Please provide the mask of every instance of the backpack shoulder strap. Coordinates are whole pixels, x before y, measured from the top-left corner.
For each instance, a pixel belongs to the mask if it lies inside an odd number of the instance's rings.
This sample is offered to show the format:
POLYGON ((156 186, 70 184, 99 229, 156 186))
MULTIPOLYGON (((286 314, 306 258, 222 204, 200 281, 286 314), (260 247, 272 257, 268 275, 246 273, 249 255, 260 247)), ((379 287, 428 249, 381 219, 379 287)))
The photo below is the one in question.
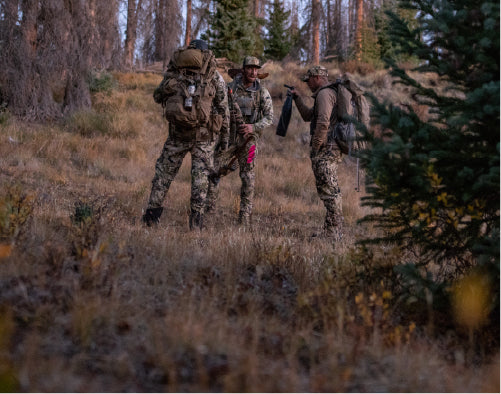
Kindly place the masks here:
POLYGON ((216 70, 217 66, 214 54, 209 50, 204 50, 203 53, 203 63, 201 68, 200 71, 201 77, 202 75, 205 80, 208 80, 212 78, 216 70))
POLYGON ((337 90, 338 82, 333 82, 335 83, 331 83, 320 88, 319 90, 321 90, 329 88, 335 90, 337 93, 337 90))

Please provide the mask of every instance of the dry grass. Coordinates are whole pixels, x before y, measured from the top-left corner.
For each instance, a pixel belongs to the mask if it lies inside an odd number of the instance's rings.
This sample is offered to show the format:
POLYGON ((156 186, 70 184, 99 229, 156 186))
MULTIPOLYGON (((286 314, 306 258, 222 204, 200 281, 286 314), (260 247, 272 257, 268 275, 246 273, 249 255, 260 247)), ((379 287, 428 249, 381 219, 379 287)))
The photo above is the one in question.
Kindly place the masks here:
MULTIPOLYGON (((326 240, 309 238, 322 224, 324 209, 316 194, 306 145, 308 127, 294 114, 287 138, 276 137, 272 127, 264 133, 257 162, 257 182, 253 229, 245 230, 236 225, 240 182, 237 172, 223 179, 216 214, 209 218, 207 230, 201 233, 188 231, 190 161, 187 157, 168 194, 161 222, 157 228, 144 228, 139 221, 148 198, 155 162, 167 135, 160 107, 152 101, 152 92, 161 77, 153 74, 114 74, 119 86, 110 92, 95 94, 93 111, 77 114, 61 124, 30 124, 10 119, 0 125, 0 197, 11 210, 0 219, 5 231, 0 242, 0 387, 1 391, 75 392, 120 391, 337 392, 446 392, 499 391, 499 363, 485 355, 479 360, 452 327, 445 337, 429 336, 426 327, 407 319, 394 297, 390 278, 368 276, 369 266, 390 267, 401 258, 400 250, 379 250, 380 258, 371 257, 354 247, 357 239, 374 231, 355 224, 366 212, 359 205, 354 163, 348 160, 339 169, 347 229, 344 243, 335 245, 326 240)), ((277 90, 296 76, 297 67, 268 64, 270 90, 277 90)), ((378 73, 373 80, 384 90, 383 76, 378 73)), ((282 104, 276 97, 276 121, 282 104)), ((370 75, 363 78, 369 86, 370 75)))

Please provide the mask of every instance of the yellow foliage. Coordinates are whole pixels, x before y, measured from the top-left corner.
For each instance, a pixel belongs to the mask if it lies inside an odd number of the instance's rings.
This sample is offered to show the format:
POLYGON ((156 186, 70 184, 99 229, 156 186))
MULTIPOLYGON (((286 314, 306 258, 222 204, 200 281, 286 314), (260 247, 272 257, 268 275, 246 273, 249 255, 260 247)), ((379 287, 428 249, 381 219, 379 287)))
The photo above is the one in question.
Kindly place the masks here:
POLYGON ((461 325, 469 329, 477 329, 486 323, 488 315, 490 303, 490 289, 489 280, 486 275, 478 273, 473 273, 460 280, 453 288, 453 307, 455 319, 461 325))
POLYGON ((12 245, 0 244, 0 259, 3 258, 9 257, 11 253, 12 247, 12 245))

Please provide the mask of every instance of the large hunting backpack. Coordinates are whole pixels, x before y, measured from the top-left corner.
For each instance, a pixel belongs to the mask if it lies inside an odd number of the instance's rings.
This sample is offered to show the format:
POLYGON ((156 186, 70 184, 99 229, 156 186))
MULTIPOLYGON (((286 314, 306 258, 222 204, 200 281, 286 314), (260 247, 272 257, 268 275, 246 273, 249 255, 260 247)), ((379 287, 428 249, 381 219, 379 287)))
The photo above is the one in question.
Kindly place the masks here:
POLYGON ((212 52, 208 50, 202 50, 194 48, 178 49, 174 54, 168 69, 161 83, 154 92, 154 100, 164 106, 164 115, 169 122, 182 129, 190 130, 203 127, 212 132, 218 132, 222 124, 222 115, 212 114, 212 103, 216 93, 216 88, 212 82, 216 69, 216 61, 212 52))
POLYGON ((363 135, 352 121, 357 121, 368 129, 370 122, 370 108, 362 88, 351 79, 346 78, 344 79, 339 79, 334 83, 328 86, 335 90, 337 95, 337 121, 334 129, 329 137, 337 143, 343 153, 348 154, 367 149, 367 142, 363 140, 363 135))

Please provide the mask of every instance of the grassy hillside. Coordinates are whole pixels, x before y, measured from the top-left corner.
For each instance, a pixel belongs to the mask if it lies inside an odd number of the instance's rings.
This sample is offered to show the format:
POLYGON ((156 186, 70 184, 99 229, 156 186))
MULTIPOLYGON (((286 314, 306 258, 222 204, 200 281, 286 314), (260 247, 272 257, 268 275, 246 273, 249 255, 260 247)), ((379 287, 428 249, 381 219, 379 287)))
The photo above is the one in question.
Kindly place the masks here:
MULTIPOLYGON (((0 391, 74 392, 119 391, 342 392, 460 392, 499 391, 499 348, 499 337, 480 328, 469 335, 448 315, 435 312, 430 303, 410 303, 399 298, 392 267, 406 259, 402 251, 390 246, 367 250, 356 247, 356 241, 376 231, 356 224, 358 219, 367 213, 359 204, 362 193, 356 191, 356 164, 347 158, 339 170, 347 234, 340 245, 309 236, 323 224, 324 209, 316 193, 309 159, 308 126, 300 120, 295 109, 287 137, 276 137, 274 127, 266 131, 259 147, 253 228, 244 230, 236 225, 240 183, 237 172, 223 179, 216 213, 207 218, 207 229, 201 233, 188 230, 190 159, 188 155, 168 194, 161 222, 156 228, 145 228, 139 221, 148 199, 155 163, 168 133, 159 106, 153 102, 152 93, 162 76, 148 73, 103 75, 97 78, 92 110, 49 124, 28 124, 0 112, 0 391)), ((306 95, 297 66, 268 64, 266 83, 274 97, 276 122, 280 113, 283 83, 297 84, 306 95)), ((405 91, 396 90, 382 71, 355 78, 378 96, 405 103, 405 91)))

